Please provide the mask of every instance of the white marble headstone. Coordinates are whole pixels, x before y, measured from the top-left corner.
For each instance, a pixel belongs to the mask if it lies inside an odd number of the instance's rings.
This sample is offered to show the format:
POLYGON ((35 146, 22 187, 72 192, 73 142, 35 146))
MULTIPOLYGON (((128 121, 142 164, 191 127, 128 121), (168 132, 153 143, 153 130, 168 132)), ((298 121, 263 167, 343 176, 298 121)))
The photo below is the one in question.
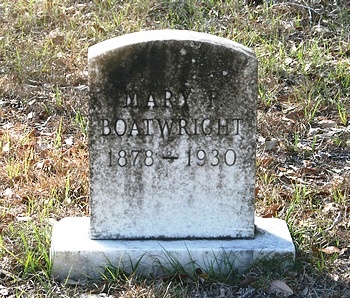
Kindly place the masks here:
POLYGON ((90 235, 92 239, 175 239, 254 238, 255 145, 256 121, 257 59, 251 50, 229 40, 202 33, 172 30, 142 32, 126 35, 105 41, 89 48, 90 98, 90 120, 89 137, 90 159, 91 211, 90 235))

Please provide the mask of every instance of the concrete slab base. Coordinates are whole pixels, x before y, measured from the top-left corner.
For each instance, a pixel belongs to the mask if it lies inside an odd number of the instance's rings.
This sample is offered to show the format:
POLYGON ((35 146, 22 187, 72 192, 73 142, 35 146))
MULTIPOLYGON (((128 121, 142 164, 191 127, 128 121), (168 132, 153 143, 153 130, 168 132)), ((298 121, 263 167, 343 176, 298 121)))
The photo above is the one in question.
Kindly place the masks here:
POLYGON ((231 264, 239 271, 245 271, 256 262, 265 258, 277 258, 290 264, 295 259, 295 249, 285 221, 274 218, 255 218, 256 231, 254 239, 214 240, 90 240, 89 235, 90 218, 86 217, 72 217, 62 219, 53 226, 52 240, 50 254, 52 262, 52 276, 57 280, 72 280, 78 282, 83 282, 89 279, 95 279, 100 277, 104 274, 107 267, 114 268, 120 268, 127 272, 132 271, 137 264, 137 273, 146 276, 151 274, 156 275, 165 274, 164 269, 174 270, 178 264, 189 270, 200 268, 204 271, 210 269, 223 273, 227 270, 231 270, 231 264))

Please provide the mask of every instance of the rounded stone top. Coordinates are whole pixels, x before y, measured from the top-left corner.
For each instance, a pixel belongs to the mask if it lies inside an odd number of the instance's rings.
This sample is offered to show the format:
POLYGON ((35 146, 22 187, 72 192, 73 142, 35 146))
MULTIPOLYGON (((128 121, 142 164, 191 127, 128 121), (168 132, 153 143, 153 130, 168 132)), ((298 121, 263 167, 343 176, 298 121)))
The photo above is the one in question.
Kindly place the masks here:
POLYGON ((90 60, 118 49, 130 46, 149 42, 174 41, 190 41, 215 45, 230 48, 234 51, 241 52, 248 56, 255 57, 254 53, 251 49, 231 40, 213 35, 205 33, 186 30, 178 30, 166 29, 164 30, 154 30, 137 32, 124 35, 109 39, 94 45, 90 47, 88 55, 90 60))

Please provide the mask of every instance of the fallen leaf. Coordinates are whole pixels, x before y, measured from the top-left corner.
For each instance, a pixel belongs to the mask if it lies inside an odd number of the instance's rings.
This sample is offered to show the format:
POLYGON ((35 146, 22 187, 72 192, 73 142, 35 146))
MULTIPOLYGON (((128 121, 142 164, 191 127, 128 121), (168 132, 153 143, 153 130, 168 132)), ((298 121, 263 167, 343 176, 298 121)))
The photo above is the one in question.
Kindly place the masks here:
POLYGON ((294 111, 289 113, 284 117, 282 117, 286 120, 288 120, 292 122, 300 120, 303 116, 304 118, 304 111, 302 110, 296 110, 294 111))
POLYGON ((174 274, 168 275, 164 277, 162 277, 162 279, 164 282, 175 281, 184 281, 189 278, 189 275, 187 274, 176 273, 174 274))
POLYGON ((245 279, 240 282, 239 285, 240 288, 246 288, 246 287, 254 285, 257 280, 257 278, 255 277, 249 277, 245 279))
POLYGON ((332 229, 338 224, 342 221, 342 216, 341 212, 338 212, 338 213, 331 226, 325 230, 327 231, 332 229))
POLYGON ((52 43, 56 45, 62 44, 64 40, 65 37, 63 33, 58 32, 57 30, 54 30, 49 33, 49 37, 52 43))
POLYGON ((220 294, 219 298, 223 298, 226 297, 225 290, 224 288, 220 288, 220 294))
POLYGON ((261 147, 262 149, 267 150, 271 150, 275 149, 279 145, 279 141, 276 139, 271 139, 273 140, 266 141, 261 147))
POLYGON ((203 279, 207 279, 209 277, 208 273, 204 272, 199 268, 198 267, 195 271, 198 277, 203 279))
POLYGON ((282 208, 282 206, 278 204, 274 204, 274 205, 267 206, 261 216, 263 218, 270 218, 275 216, 278 211, 282 208))
POLYGON ((18 216, 16 217, 17 221, 26 222, 30 221, 33 219, 31 217, 27 216, 18 216))
POLYGON ((13 189, 7 188, 6 188, 4 192, 3 191, 2 196, 9 198, 11 198, 14 194, 15 193, 11 190, 13 189))
POLYGON ((321 172, 321 169, 317 168, 308 167, 304 167, 300 169, 300 174, 316 174, 321 172))
POLYGON ((339 254, 339 255, 343 255, 348 249, 347 246, 346 248, 342 248, 339 254))
POLYGON ((309 160, 303 160, 304 167, 309 168, 313 167, 312 166, 312 162, 309 160))
POLYGON ((73 145, 73 136, 71 136, 66 139, 65 140, 65 144, 71 146, 73 145))
POLYGON ((30 112, 29 114, 28 112, 27 118, 28 120, 33 119, 34 115, 34 112, 30 112))
POLYGON ((293 63, 293 59, 289 57, 287 57, 284 62, 285 62, 286 65, 289 65, 293 63))
POLYGON ((48 218, 44 221, 51 226, 55 225, 57 222, 54 218, 48 218))
POLYGON ((2 147, 3 152, 9 152, 10 150, 10 143, 8 142, 4 144, 3 149, 2 147))
POLYGON ((259 189, 260 191, 259 187, 256 187, 255 190, 255 197, 257 197, 259 193, 259 189))
POLYGON ((341 251, 338 247, 334 246, 330 246, 319 250, 320 251, 327 254, 340 253, 341 251))
POLYGON ((96 23, 94 23, 92 27, 95 31, 96 32, 97 32, 102 34, 106 32, 105 28, 104 28, 100 25, 96 23))
POLYGON ((266 167, 271 164, 274 160, 273 158, 262 158, 260 161, 261 166, 266 167))
POLYGON ((306 286, 302 292, 302 295, 305 296, 307 296, 309 292, 309 290, 306 286))
POLYGON ((101 285, 94 284, 94 285, 96 288, 90 291, 92 292, 89 293, 94 294, 99 294, 104 292, 102 291, 104 291, 106 287, 106 283, 104 283, 101 285))
POLYGON ((327 34, 328 32, 328 34, 332 32, 326 27, 319 24, 317 25, 313 27, 312 26, 312 31, 315 33, 327 34))
POLYGON ((323 128, 332 128, 336 126, 336 122, 332 120, 320 120, 322 121, 318 121, 317 124, 318 125, 323 128))
POLYGON ((270 290, 275 292, 285 294, 283 295, 289 296, 294 294, 293 290, 284 282, 279 280, 274 280, 271 282, 270 289, 270 290))
POLYGON ((332 202, 333 203, 329 203, 325 204, 325 205, 322 211, 326 213, 328 213, 330 211, 335 210, 337 209, 334 203, 332 202))
POLYGON ((0 295, 3 297, 10 295, 9 294, 8 288, 4 287, 5 286, 0 285, 0 295))

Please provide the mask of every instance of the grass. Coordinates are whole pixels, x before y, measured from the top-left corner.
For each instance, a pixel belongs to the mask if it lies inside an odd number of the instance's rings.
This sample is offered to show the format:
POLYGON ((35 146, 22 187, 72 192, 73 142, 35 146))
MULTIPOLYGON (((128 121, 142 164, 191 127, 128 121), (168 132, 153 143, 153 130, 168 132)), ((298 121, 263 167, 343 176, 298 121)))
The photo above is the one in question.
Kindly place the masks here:
MULTIPOLYGON (((235 295, 250 297, 261 295, 273 295, 269 286, 273 279, 283 280, 300 296, 322 296, 335 297, 346 296, 350 288, 348 269, 349 224, 350 154, 349 127, 350 99, 350 9, 348 1, 281 1, 265 1, 260 5, 247 4, 255 1, 212 0, 198 1, 135 0, 131 1, 103 0, 86 1, 72 0, 0 0, 0 98, 0 295, 19 297, 76 297, 89 293, 102 293, 123 297, 181 297, 235 295), (166 28, 186 29, 206 32, 234 40, 253 49, 259 61, 257 182, 256 215, 261 216, 274 216, 287 220, 298 253, 295 268, 288 270, 278 270, 265 264, 257 265, 243 275, 235 275, 231 284, 216 276, 212 279, 141 280, 135 276, 118 273, 96 285, 76 286, 56 283, 49 278, 50 264, 48 257, 51 223, 67 216, 87 216, 89 211, 87 133, 87 106, 88 98, 87 49, 94 44, 112 37, 136 31, 166 28), (333 246, 344 249, 343 253, 324 253, 322 249, 333 246), (271 139, 278 141, 269 151, 263 145, 271 139)), ((170 275, 183 272, 177 266, 170 275)))

